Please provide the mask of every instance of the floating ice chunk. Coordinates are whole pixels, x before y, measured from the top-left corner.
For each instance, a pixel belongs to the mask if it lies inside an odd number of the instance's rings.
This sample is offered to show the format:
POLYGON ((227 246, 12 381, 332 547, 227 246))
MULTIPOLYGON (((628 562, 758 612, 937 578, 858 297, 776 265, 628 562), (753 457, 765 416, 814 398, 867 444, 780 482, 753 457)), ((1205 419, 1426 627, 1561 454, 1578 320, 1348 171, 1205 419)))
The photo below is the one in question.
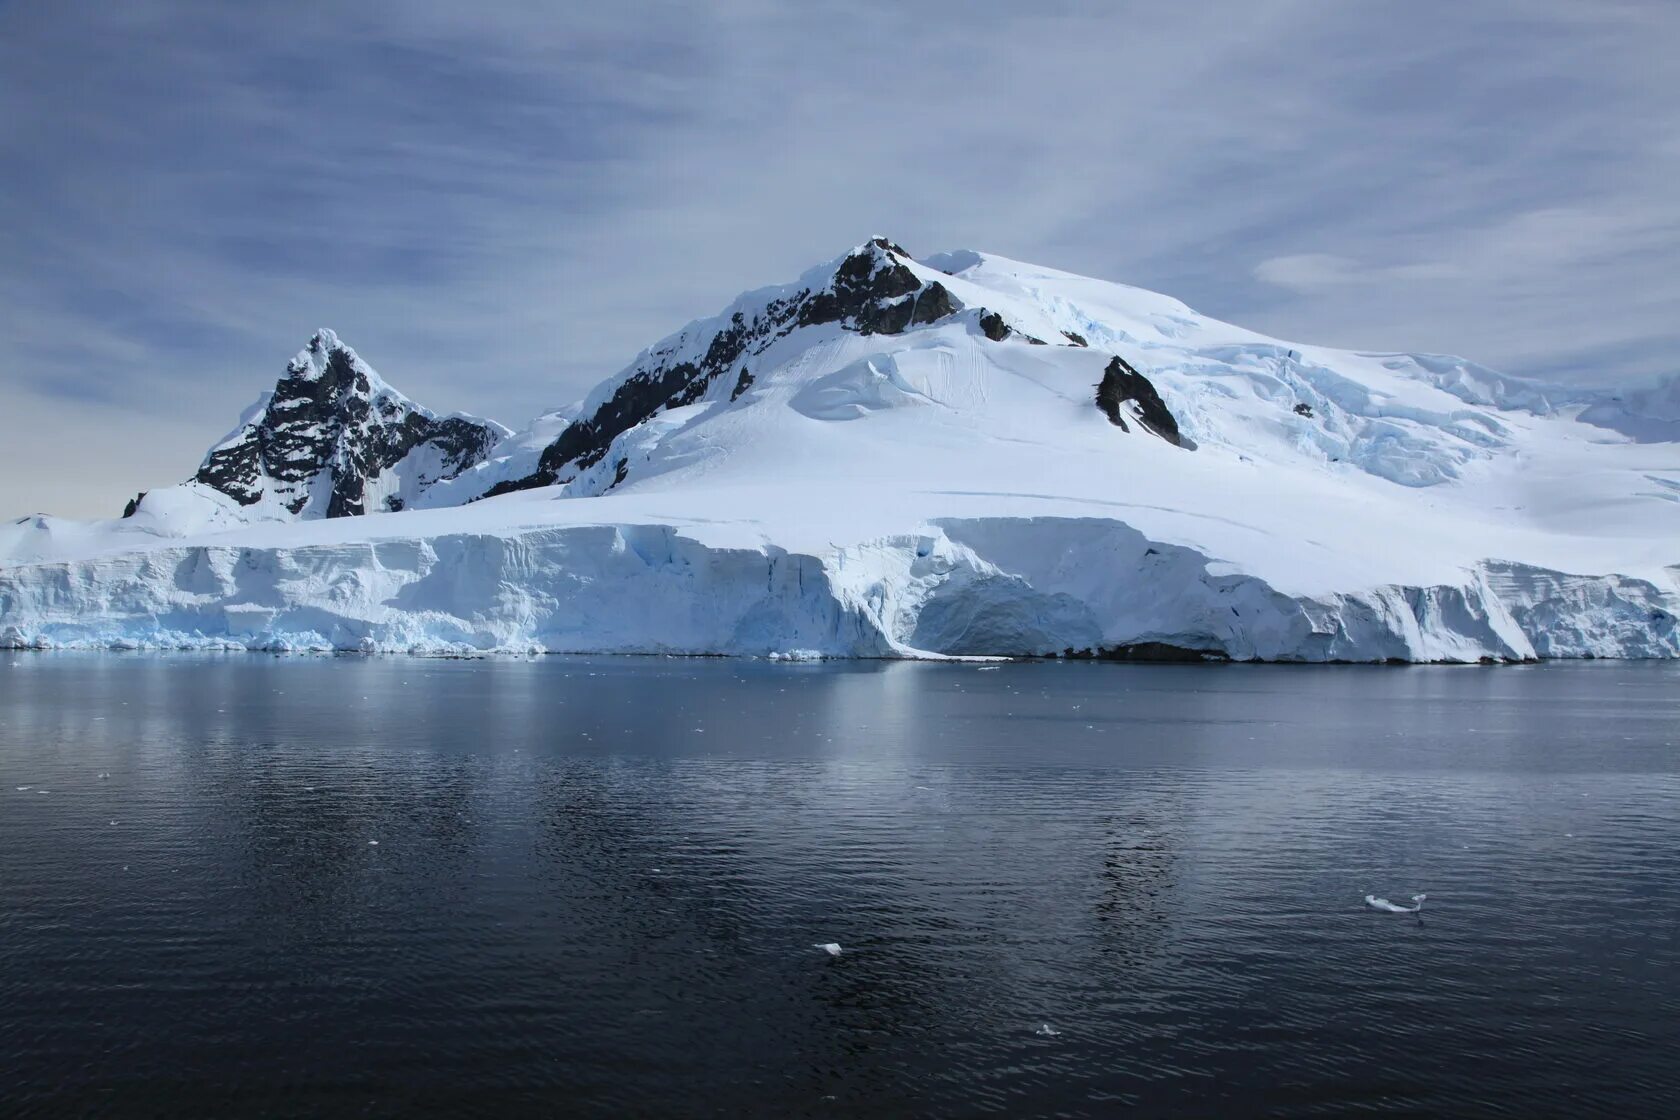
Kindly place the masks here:
POLYGON ((22 785, 17 787, 16 786, 17 791, 21 792, 28 791, 34 787, 31 785, 22 785))
POLYGON ((1388 900, 1374 895, 1365 895, 1365 902, 1371 908, 1382 911, 1396 913, 1415 913, 1420 911, 1427 894, 1419 894, 1411 895, 1414 905, 1409 907, 1399 905, 1388 900))
POLYGON ((1063 1033, 1047 1023, 1043 1023, 1035 1030, 1035 1034, 1042 1037, 1057 1037, 1063 1033))
POLYGON ((375 839, 376 840, 369 840, 368 842, 369 846, 377 846, 379 843, 379 841, 375 839))
POLYGON ((842 947, 837 943, 818 943, 812 947, 821 949, 829 955, 835 957, 842 955, 842 947))
POLYGON ((100 772, 97 777, 102 780, 110 778, 109 772, 100 772))

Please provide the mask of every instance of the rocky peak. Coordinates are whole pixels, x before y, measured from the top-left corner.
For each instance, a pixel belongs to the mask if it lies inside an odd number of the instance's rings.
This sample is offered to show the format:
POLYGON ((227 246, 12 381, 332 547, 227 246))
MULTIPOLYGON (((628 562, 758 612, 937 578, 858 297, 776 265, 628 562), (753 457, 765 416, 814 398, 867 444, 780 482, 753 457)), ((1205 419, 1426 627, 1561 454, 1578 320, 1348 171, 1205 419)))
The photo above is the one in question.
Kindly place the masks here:
POLYGON ((934 322, 961 309, 957 301, 938 280, 924 283, 910 267, 911 259, 901 247, 883 237, 877 236, 857 247, 839 261, 828 287, 807 293, 799 310, 798 321, 801 326, 834 322, 863 334, 897 334, 917 324, 934 322))
POLYGON ((862 334, 900 334, 914 326, 934 323, 963 310, 960 303, 939 280, 922 280, 906 250, 884 237, 874 236, 839 259, 831 269, 810 273, 800 282, 753 306, 742 306, 684 330, 641 356, 602 399, 597 400, 544 451, 537 470, 527 477, 498 483, 486 496, 561 482, 601 460, 615 438, 659 412, 699 401, 726 372, 738 398, 747 362, 796 329, 832 325, 862 334))
MULTIPOLYGON (((208 453, 193 481, 220 491, 244 507, 269 502, 294 517, 337 517, 404 508, 435 481, 450 478, 483 460, 508 431, 499 425, 465 416, 439 417, 392 388, 330 329, 316 330, 273 388, 248 411, 237 429, 208 453)), ((130 515, 144 502, 144 495, 130 505, 130 515)))
POLYGON ((319 328, 287 366, 289 375, 311 380, 318 379, 325 374, 330 356, 336 352, 344 352, 352 362, 356 360, 355 352, 342 343, 334 331, 326 328, 319 328))

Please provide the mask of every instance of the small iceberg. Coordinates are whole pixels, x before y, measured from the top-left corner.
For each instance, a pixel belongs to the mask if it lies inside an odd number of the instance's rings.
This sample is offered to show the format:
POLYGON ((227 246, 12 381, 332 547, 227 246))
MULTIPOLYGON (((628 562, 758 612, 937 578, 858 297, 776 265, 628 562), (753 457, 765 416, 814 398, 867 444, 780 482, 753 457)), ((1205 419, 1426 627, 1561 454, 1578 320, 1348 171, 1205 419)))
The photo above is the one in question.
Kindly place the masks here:
POLYGON ((1063 1033, 1047 1023, 1043 1023, 1035 1030, 1034 1034, 1043 1037, 1057 1037, 1063 1033))
POLYGON ((1368 894, 1365 898, 1365 902, 1370 908, 1381 911, 1395 913, 1416 913, 1421 911, 1422 905, 1428 895, 1420 893, 1411 896, 1414 904, 1410 906, 1403 906, 1377 896, 1368 894))
POLYGON ((814 947, 822 950, 832 957, 839 957, 842 953, 842 947, 837 943, 817 943, 814 947))

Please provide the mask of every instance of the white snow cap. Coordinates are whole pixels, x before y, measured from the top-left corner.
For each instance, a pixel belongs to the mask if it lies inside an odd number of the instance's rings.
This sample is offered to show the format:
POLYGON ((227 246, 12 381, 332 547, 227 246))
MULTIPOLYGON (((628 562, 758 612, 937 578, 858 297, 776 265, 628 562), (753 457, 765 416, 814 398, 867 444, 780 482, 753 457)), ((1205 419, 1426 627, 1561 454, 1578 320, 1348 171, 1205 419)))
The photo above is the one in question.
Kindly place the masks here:
MULTIPOLYGON (((342 346, 335 332, 327 328, 319 328, 312 335, 303 348, 299 350, 287 367, 289 374, 307 380, 318 380, 326 370, 329 354, 336 349, 350 349, 342 346)), ((355 352, 350 351, 353 358, 355 352)))

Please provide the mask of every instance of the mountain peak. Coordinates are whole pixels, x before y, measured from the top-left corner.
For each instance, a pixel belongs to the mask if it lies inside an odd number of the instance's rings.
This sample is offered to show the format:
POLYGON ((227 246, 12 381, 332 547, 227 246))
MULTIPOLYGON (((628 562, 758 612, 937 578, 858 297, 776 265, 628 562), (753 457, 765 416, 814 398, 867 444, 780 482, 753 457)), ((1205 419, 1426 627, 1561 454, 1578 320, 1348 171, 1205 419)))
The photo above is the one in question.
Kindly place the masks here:
POLYGON ((874 235, 854 247, 834 262, 832 270, 836 276, 845 273, 857 277, 866 277, 882 270, 903 269, 907 276, 916 262, 904 248, 895 242, 881 235, 874 235))
POLYGON ((287 376, 311 381, 321 379, 337 361, 341 375, 361 371, 365 377, 373 372, 360 359, 354 350, 340 340, 339 336, 330 328, 319 328, 311 336, 303 348, 298 351, 287 367, 287 376))
POLYGON ((853 254, 871 249, 892 253, 910 260, 908 252, 895 242, 881 234, 874 234, 866 242, 854 249, 853 254))
POLYGON ((899 334, 913 323, 931 322, 961 308, 938 280, 925 281, 917 272, 912 258, 900 247, 883 237, 875 237, 857 247, 841 259, 826 290, 811 292, 799 310, 797 321, 802 327, 833 322, 863 334, 899 334), (924 304, 923 295, 931 297, 924 304))
MULTIPOLYGON (((441 418, 391 387, 330 329, 320 328, 288 364, 284 375, 245 413, 236 429, 209 451, 191 483, 215 491, 258 516, 289 518, 339 517, 408 507, 435 482, 449 479, 482 461, 509 432, 499 425, 460 415, 441 418)), ((130 504, 124 516, 132 516, 147 505, 145 495, 130 504)))
POLYGON ((534 471, 522 477, 498 479, 485 496, 565 481, 600 462, 616 438, 661 412, 702 401, 720 381, 735 400, 753 383, 749 367, 768 349, 797 331, 826 329, 865 336, 902 334, 913 328, 948 320, 965 309, 938 276, 919 266, 901 246, 877 234, 839 258, 805 274, 797 284, 746 294, 720 316, 698 321, 646 351, 627 369, 598 387, 586 400, 581 414, 546 447, 534 471))

